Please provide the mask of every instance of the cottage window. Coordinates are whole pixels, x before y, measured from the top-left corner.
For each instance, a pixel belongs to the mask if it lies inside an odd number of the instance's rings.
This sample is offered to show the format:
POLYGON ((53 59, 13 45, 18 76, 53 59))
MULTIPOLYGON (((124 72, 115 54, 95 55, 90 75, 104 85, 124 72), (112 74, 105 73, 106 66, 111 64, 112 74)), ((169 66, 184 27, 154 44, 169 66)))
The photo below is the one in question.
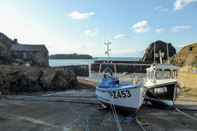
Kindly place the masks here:
POLYGON ((191 47, 190 46, 189 51, 192 51, 193 49, 193 47, 191 47))

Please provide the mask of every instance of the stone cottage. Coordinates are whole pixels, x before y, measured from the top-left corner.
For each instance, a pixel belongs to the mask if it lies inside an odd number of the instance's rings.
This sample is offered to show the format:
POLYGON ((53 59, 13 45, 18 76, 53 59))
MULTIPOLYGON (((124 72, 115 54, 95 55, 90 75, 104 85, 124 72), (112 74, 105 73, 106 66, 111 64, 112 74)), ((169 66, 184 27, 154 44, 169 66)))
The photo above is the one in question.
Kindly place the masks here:
POLYGON ((44 46, 46 45, 33 45, 17 44, 13 44, 11 48, 12 55, 15 59, 16 61, 20 62, 20 60, 24 60, 22 61, 31 65, 44 66, 48 66, 48 51, 46 47, 44 46))
POLYGON ((48 58, 49 60, 48 52, 47 47, 46 49, 45 45, 36 45, 22 44, 18 43, 17 39, 12 40, 4 34, 0 32, 0 64, 25 64, 37 66, 48 66, 48 58))

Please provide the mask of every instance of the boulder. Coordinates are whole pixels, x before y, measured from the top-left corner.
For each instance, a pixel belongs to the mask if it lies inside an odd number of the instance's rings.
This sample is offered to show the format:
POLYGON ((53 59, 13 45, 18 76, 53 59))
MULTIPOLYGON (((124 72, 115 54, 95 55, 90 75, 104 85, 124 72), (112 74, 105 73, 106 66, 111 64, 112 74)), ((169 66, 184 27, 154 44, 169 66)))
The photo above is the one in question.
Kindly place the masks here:
POLYGON ((65 70, 54 70, 48 69, 44 71, 43 72, 43 73, 40 79, 40 82, 44 90, 63 90, 71 88, 76 87, 78 83, 77 80, 77 78, 73 71, 69 70, 63 71, 65 70))
POLYGON ((150 44, 150 45, 145 51, 145 53, 143 57, 143 62, 150 63, 154 63, 154 49, 155 51, 156 56, 155 58, 155 62, 158 63, 160 62, 160 60, 158 56, 160 52, 165 54, 164 55, 162 58, 163 61, 166 61, 168 58, 169 56, 169 58, 175 55, 176 54, 176 50, 172 45, 171 43, 167 43, 163 41, 159 40, 157 41, 156 41, 150 44))
POLYGON ((1 70, 0 71, 0 91, 4 94, 12 94, 25 93, 25 92, 29 93, 41 91, 51 91, 64 90, 76 87, 78 83, 77 80, 76 75, 71 71, 57 70, 50 68, 29 67, 21 66, 16 66, 0 65, 1 70))

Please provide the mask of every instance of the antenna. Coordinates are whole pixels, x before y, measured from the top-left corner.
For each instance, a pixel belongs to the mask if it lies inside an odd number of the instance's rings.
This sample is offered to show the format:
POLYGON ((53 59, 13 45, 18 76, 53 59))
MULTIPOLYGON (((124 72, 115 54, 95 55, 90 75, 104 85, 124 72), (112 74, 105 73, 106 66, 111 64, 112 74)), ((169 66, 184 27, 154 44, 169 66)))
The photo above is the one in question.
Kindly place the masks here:
POLYGON ((107 46, 105 47, 107 47, 105 53, 107 56, 109 61, 109 59, 111 50, 109 46, 112 44, 110 41, 107 41, 103 43, 107 46))

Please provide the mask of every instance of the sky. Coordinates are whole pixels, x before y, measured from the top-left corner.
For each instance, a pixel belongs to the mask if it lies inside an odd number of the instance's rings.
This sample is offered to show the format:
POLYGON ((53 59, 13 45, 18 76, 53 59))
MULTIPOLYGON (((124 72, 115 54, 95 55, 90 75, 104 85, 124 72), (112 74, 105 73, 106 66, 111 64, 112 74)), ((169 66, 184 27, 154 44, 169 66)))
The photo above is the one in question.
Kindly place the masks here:
POLYGON ((104 41, 111 41, 111 56, 127 57, 130 56, 141 56, 150 43, 157 40, 161 40, 172 43, 174 47, 181 47, 187 44, 197 41, 197 0, 0 0, 0 32, 2 32, 12 39, 17 38, 19 43, 28 44, 45 44, 48 49, 50 54, 63 54, 74 53, 89 54, 95 56, 105 56, 105 48, 104 41))

